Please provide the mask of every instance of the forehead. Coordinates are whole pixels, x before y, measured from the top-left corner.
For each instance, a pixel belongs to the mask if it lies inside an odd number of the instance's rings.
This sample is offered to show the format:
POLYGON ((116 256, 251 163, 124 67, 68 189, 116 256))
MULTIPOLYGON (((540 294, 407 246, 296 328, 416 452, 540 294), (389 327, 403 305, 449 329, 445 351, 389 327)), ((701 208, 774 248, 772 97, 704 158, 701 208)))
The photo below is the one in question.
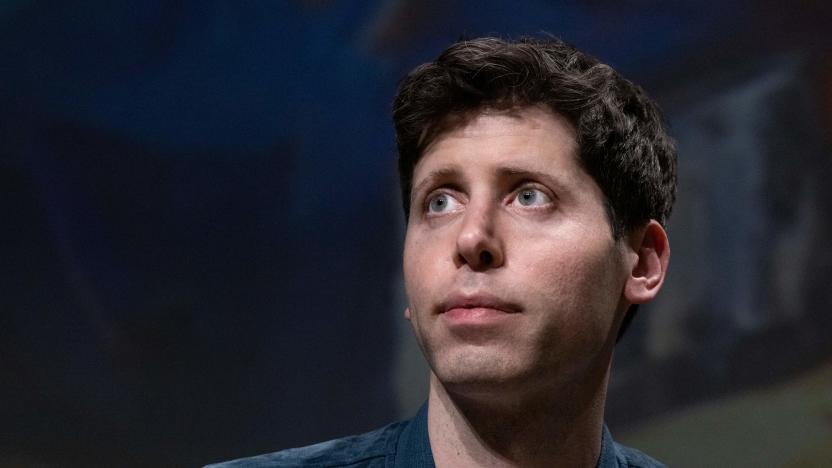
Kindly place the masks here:
POLYGON ((447 119, 443 129, 426 148, 414 169, 414 186, 418 185, 420 178, 445 166, 468 169, 495 167, 509 167, 518 165, 537 171, 557 172, 563 177, 576 176, 582 171, 578 163, 578 148, 575 129, 567 119, 542 107, 527 107, 519 109, 499 110, 485 109, 472 113, 447 119))
POLYGON ((514 130, 534 130, 549 129, 558 132, 562 130, 574 138, 574 129, 571 123, 564 117, 543 106, 533 105, 522 107, 515 107, 504 109, 485 107, 458 114, 453 114, 445 118, 441 126, 444 130, 435 140, 450 136, 474 136, 481 135, 487 131, 508 132, 514 130))

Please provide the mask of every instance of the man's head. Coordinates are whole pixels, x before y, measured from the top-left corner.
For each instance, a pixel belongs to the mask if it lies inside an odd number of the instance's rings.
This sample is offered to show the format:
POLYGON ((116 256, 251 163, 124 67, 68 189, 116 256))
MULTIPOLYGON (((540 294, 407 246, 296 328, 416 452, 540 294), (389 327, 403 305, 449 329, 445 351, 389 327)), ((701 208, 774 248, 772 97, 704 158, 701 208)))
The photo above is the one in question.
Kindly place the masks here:
MULTIPOLYGON (((533 107, 551 111, 571 127, 576 146, 575 160, 600 188, 610 232, 615 240, 620 241, 652 220, 665 226, 675 199, 676 173, 676 156, 674 144, 664 130, 658 108, 640 88, 622 77, 610 67, 556 39, 522 39, 514 43, 494 38, 482 38, 453 44, 434 61, 417 67, 402 82, 394 102, 394 117, 399 155, 399 168, 403 205, 406 218, 410 221, 414 169, 430 146, 453 130, 463 127, 484 112, 510 111, 533 107)), ((634 304, 624 318, 620 333, 624 332, 637 308, 634 304)))
POLYGON ((611 353, 628 308, 653 299, 663 281, 670 252, 664 228, 675 197, 675 148, 662 127, 659 110, 643 91, 600 62, 557 40, 524 39, 514 43, 488 37, 454 44, 433 62, 419 66, 404 79, 393 104, 403 201, 408 224, 403 258, 408 307, 406 314, 433 370, 443 384, 471 394, 509 389, 551 391, 551 386, 584 380, 599 382, 605 379, 611 353))
POLYGON ((670 249, 663 229, 675 197, 675 148, 663 128, 658 109, 642 90, 596 60, 559 41, 526 39, 516 42, 487 38, 455 43, 432 62, 419 66, 402 81, 394 106, 403 202, 408 221, 404 257, 404 274, 409 306, 406 314, 433 370, 443 385, 471 395, 509 390, 551 392, 553 385, 596 386, 605 381, 612 350, 628 309, 655 297, 664 279, 670 249))

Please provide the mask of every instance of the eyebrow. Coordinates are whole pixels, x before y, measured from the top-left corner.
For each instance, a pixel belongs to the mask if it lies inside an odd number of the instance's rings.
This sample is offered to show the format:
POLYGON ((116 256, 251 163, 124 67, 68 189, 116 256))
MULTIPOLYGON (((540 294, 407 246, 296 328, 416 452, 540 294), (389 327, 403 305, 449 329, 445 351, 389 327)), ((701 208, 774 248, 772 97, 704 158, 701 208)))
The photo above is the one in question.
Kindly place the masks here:
POLYGON ((432 171, 426 176, 416 185, 415 185, 411 191, 411 202, 415 195, 421 191, 424 186, 429 185, 438 180, 450 178, 458 176, 460 172, 458 166, 450 166, 448 167, 443 167, 432 171))
POLYGON ((553 186, 552 188, 563 192, 566 188, 565 181, 560 177, 554 174, 550 174, 545 172, 510 166, 497 168, 497 173, 502 176, 509 176, 513 178, 528 179, 541 180, 553 186))
POLYGON ((501 167, 496 171, 500 175, 509 175, 515 177, 542 178, 550 180, 551 176, 542 172, 520 168, 513 167, 509 166, 510 167, 501 167))
MULTIPOLYGON (((496 173, 500 176, 509 176, 513 178, 530 179, 542 180, 551 185, 553 189, 562 192, 566 190, 566 185, 561 178, 545 172, 512 166, 503 166, 496 169, 496 173)), ((417 193, 420 193, 424 186, 434 184, 437 180, 450 179, 459 176, 460 170, 457 165, 439 168, 431 172, 416 185, 412 187, 411 196, 411 203, 417 193)))

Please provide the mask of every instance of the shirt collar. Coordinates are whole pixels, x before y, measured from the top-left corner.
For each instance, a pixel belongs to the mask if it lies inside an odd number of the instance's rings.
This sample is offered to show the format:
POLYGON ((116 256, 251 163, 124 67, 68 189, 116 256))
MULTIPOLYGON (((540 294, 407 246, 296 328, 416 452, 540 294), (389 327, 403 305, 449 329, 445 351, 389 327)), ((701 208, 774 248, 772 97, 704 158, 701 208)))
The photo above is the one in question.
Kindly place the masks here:
POLYGON ((435 468, 435 466, 429 440, 427 421, 427 401, 420 409, 415 417, 409 421, 403 429, 398 439, 395 454, 394 468, 435 468))
POLYGON ((618 451, 610 433, 606 425, 604 425, 602 432, 601 450, 596 468, 614 468, 619 466, 618 461, 618 451))
MULTIPOLYGON (((435 468, 429 440, 427 420, 427 401, 420 409, 414 418, 409 421, 403 429, 398 439, 395 452, 394 468, 435 468)), ((618 458, 618 451, 608 428, 604 424, 602 432, 601 450, 596 468, 615 468, 619 467, 618 458)))

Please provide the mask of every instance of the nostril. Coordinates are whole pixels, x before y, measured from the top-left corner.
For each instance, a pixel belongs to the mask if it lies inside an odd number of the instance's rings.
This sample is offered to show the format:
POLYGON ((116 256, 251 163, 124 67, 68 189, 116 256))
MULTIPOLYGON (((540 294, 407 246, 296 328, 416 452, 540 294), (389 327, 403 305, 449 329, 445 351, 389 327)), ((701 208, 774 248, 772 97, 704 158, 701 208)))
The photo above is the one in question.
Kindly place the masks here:
POLYGON ((493 261, 493 256, 489 251, 485 250, 482 250, 479 255, 480 259, 480 263, 483 265, 490 265, 493 261))

